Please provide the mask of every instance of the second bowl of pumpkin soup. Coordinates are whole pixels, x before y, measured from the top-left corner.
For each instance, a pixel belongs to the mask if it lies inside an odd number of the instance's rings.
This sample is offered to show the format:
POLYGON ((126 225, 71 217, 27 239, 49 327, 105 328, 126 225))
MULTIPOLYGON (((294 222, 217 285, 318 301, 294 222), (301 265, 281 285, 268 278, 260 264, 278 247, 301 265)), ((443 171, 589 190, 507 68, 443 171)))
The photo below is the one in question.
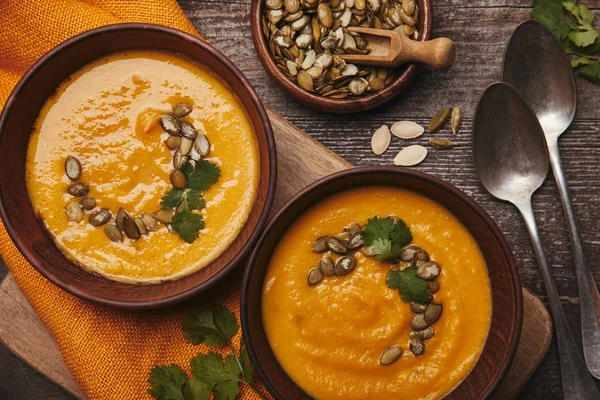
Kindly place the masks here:
POLYGON ((356 399, 391 399, 401 395, 409 399, 482 398, 491 391, 509 364, 516 348, 521 320, 520 284, 514 263, 503 238, 487 215, 462 193, 437 179, 413 171, 373 167, 356 169, 335 174, 312 185, 287 204, 261 238, 245 277, 242 310, 242 321, 250 353, 269 389, 276 398, 356 399), (506 305, 494 306, 501 295, 506 305))

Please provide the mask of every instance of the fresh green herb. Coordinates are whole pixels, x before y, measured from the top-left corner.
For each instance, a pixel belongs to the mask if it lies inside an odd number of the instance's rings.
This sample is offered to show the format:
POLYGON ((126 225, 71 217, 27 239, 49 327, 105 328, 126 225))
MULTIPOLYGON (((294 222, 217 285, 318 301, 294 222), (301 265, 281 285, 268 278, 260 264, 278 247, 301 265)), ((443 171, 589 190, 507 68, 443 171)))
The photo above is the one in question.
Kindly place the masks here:
POLYGON ((155 367, 151 370, 149 380, 152 388, 147 392, 160 400, 207 400, 212 395, 214 400, 233 400, 237 398, 240 392, 240 384, 247 384, 261 399, 267 399, 256 387, 251 384, 254 374, 254 369, 250 362, 243 338, 240 343, 239 356, 230 340, 239 332, 239 326, 234 314, 228 308, 218 305, 194 308, 182 317, 182 327, 184 336, 187 341, 195 345, 204 343, 210 346, 227 346, 232 353, 224 357, 212 351, 207 354, 199 354, 190 360, 190 365, 193 376, 189 379, 180 366, 176 365, 155 367))
POLYGON ((387 276, 387 284, 390 289, 399 289, 400 295, 404 302, 414 302, 424 304, 428 303, 432 297, 428 291, 428 286, 427 281, 418 277, 416 274, 416 267, 409 267, 401 270, 391 270, 387 276))
POLYGON ((181 171, 187 176, 188 186, 185 190, 173 189, 169 190, 164 196, 161 201, 161 208, 164 210, 172 210, 177 209, 183 202, 183 208, 179 211, 175 213, 171 226, 179 235, 181 239, 189 243, 193 243, 199 236, 199 231, 205 228, 204 220, 200 214, 192 212, 202 210, 205 206, 205 201, 202 192, 207 190, 218 181, 220 174, 220 170, 218 166, 205 160, 201 160, 196 162, 194 166, 188 162, 181 167, 181 171))
POLYGON ((402 220, 390 217, 382 218, 375 216, 367 222, 361 233, 361 237, 365 245, 372 246, 374 255, 377 260, 381 262, 386 261, 393 261, 398 259, 400 255, 402 247, 410 243, 412 239, 411 231, 402 220))
POLYGON ((533 0, 531 17, 541 22, 553 31, 562 42, 566 52, 572 56, 571 61, 572 68, 578 69, 581 76, 595 83, 600 83, 600 32, 593 28, 594 14, 584 5, 577 5, 577 0, 562 1, 558 0, 533 0))

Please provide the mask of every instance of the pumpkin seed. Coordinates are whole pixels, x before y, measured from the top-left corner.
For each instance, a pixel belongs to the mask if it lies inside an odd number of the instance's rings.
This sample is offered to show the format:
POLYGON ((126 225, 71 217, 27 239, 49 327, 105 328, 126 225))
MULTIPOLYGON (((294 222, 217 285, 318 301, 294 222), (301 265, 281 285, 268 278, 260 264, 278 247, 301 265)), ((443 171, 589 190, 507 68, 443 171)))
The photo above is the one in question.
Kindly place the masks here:
POLYGON ((307 91, 312 92, 313 90, 313 80, 309 74, 305 71, 299 71, 297 77, 298 84, 299 84, 301 88, 307 91))
POLYGON ((371 139, 372 150, 374 154, 379 155, 383 154, 388 148, 390 144, 391 140, 391 136, 390 131, 387 125, 383 125, 375 131, 371 139))
POLYGON ((427 154, 427 149, 420 145, 412 145, 402 149, 396 156, 394 159, 394 164, 398 166, 413 166, 418 164, 426 158, 427 154))
POLYGON ((287 62, 286 60, 286 65, 291 75, 296 76, 297 74, 297 65, 295 62, 288 60, 287 62))
POLYGON ((428 286, 428 290, 430 293, 434 293, 438 291, 439 289, 439 285, 437 282, 433 281, 429 281, 427 282, 428 286))
POLYGON ((182 118, 188 115, 192 112, 193 108, 191 104, 185 103, 180 103, 175 106, 173 110, 173 114, 178 118, 182 118))
POLYGON ((285 8, 289 13, 293 13, 297 12, 300 6, 300 4, 299 0, 285 0, 284 2, 285 8))
POLYGON ((309 50, 305 55, 303 62, 301 64, 301 68, 305 70, 311 68, 316 61, 316 52, 313 50, 309 50))
POLYGON ((148 231, 153 231, 157 229, 158 228, 158 224, 154 217, 153 216, 146 213, 142 213, 140 217, 145 226, 148 231))
POLYGON ((355 222, 353 222, 344 228, 344 231, 356 233, 360 233, 362 231, 362 227, 357 223, 355 222))
POLYGON ((166 225, 171 223, 173 218, 173 212, 171 211, 160 210, 160 211, 155 212, 153 216, 158 221, 166 225))
POLYGON ((196 138, 197 134, 196 130, 193 125, 187 122, 183 121, 182 123, 181 121, 181 131, 180 129, 181 135, 185 138, 187 138, 192 140, 196 138))
POLYGON ((374 253, 373 246, 363 246, 362 248, 361 246, 360 252, 366 256, 370 257, 374 256, 374 253))
POLYGON ((451 149, 457 145, 456 143, 450 140, 443 138, 434 138, 430 139, 429 143, 434 149, 439 150, 451 149))
POLYGON ((83 219, 84 214, 79 204, 75 202, 70 202, 65 208, 65 212, 67 216, 70 221, 79 222, 83 219))
POLYGON ((412 139, 416 138, 420 136, 424 133, 424 128, 421 126, 411 121, 400 121, 393 124, 390 130, 396 136, 402 139, 412 139))
POLYGON ((361 247, 364 243, 360 234, 355 234, 347 241, 347 245, 346 246, 348 250, 355 250, 361 247))
POLYGON ((89 223, 94 226, 100 226, 108 222, 112 216, 112 215, 109 209, 105 208, 102 208, 99 210, 91 213, 88 220, 89 223))
POLYGON ((307 26, 310 21, 309 17, 307 16, 302 16, 302 17, 295 21, 291 23, 290 27, 291 27, 293 31, 298 31, 302 30, 305 26, 307 26))
POLYGON ((128 238, 135 240, 139 239, 140 235, 140 233, 139 229, 136 224, 130 217, 126 216, 123 220, 123 229, 128 238))
POLYGON ((303 13, 302 11, 298 11, 294 13, 290 13, 285 16, 284 19, 285 22, 293 22, 297 20, 301 17, 302 17, 303 13))
POLYGON ((423 341, 417 338, 414 338, 409 340, 409 347, 411 351, 415 356, 419 356, 423 354, 425 346, 423 341))
POLYGON ((451 111, 449 107, 445 107, 437 112, 431 120, 429 124, 429 132, 433 133, 437 131, 442 128, 449 119, 451 115, 451 111))
POLYGON ((412 266, 417 268, 421 265, 429 261, 429 256, 427 252, 423 250, 419 250, 421 251, 418 251, 413 255, 412 266))
POLYGON ((326 237, 320 237, 314 242, 312 247, 312 251, 316 253, 322 253, 326 251, 327 251, 327 246, 326 237))
POLYGON ((412 302, 411 303, 411 310, 416 313, 419 314, 424 313, 427 307, 427 304, 423 304, 412 302))
POLYGON ((334 275, 341 276, 346 275, 353 271, 356 266, 356 259, 352 256, 343 256, 338 259, 335 265, 334 270, 334 275))
POLYGON ((68 156, 65 160, 65 172, 67 176, 70 180, 77 180, 80 178, 82 170, 81 164, 79 160, 73 156, 68 156))
POLYGON ((169 136, 165 141, 165 145, 171 150, 175 150, 175 149, 179 148, 181 139, 181 137, 177 136, 169 136))
POLYGON ((187 185, 187 180, 186 176, 183 172, 179 170, 176 170, 170 173, 170 181, 174 188, 177 189, 184 189, 187 185))
POLYGON ((188 161, 188 157, 185 155, 181 154, 180 149, 177 149, 174 154, 173 157, 173 165, 175 169, 179 169, 188 161))
POLYGON ((347 251, 346 245, 341 240, 337 238, 332 236, 329 236, 324 238, 327 248, 328 249, 338 254, 345 254, 347 251))
POLYGON ((308 275, 308 285, 311 286, 315 285, 322 281, 322 280, 324 276, 322 272, 318 267, 313 267, 310 271, 308 275))
POLYGON ((370 83, 371 88, 376 91, 381 90, 385 85, 385 81, 380 78, 374 78, 370 83))
POLYGON ((207 156, 210 150, 210 143, 208 139, 204 134, 199 132, 194 142, 194 148, 202 157, 207 156))
POLYGON ((312 43, 313 39, 312 35, 307 33, 302 33, 304 34, 301 34, 296 38, 295 43, 297 47, 302 49, 307 47, 312 43))
POLYGON ((180 122, 175 115, 171 114, 162 114, 160 118, 159 122, 164 131, 173 136, 180 136, 180 130, 181 126, 180 122))
POLYGON ((401 250, 401 254, 400 259, 403 261, 412 261, 414 257, 415 254, 421 250, 419 247, 413 244, 408 244, 410 245, 404 246, 401 250))
POLYGON ((118 229, 122 232, 124 229, 123 223, 124 219, 129 217, 127 212, 122 208, 119 208, 119 209, 115 217, 115 223, 118 229))
POLYGON ((415 338, 422 340, 428 340, 432 338, 434 336, 435 332, 435 327, 431 326, 422 331, 416 332, 411 332, 408 337, 412 339, 415 338))
POLYGON ((462 112, 461 108, 457 107, 455 107, 452 112, 451 121, 451 126, 453 135, 456 135, 459 129, 462 122, 462 112))
POLYGON ((80 203, 84 210, 91 210, 96 207, 96 200, 92 198, 88 197, 84 197, 80 202, 80 203))
POLYGON ((85 196, 89 191, 89 189, 87 185, 83 183, 78 182, 72 184, 67 188, 67 192, 71 195, 76 197, 85 196))
POLYGON ((326 3, 320 3, 317 9, 317 16, 319 20, 322 25, 328 28, 332 27, 333 23, 333 16, 330 8, 328 4, 326 3))
POLYGON ((359 71, 357 66, 353 64, 346 64, 344 68, 341 71, 341 75, 344 76, 353 76, 357 75, 359 71))
POLYGON ((397 361, 401 356, 403 351, 397 344, 386 349, 381 353, 379 361, 380 365, 385 366, 390 365, 397 361))
POLYGON ((314 62, 314 66, 322 68, 323 70, 327 69, 331 67, 333 63, 333 57, 330 53, 326 52, 325 52, 316 57, 316 58, 314 62))
POLYGON ((429 261, 422 264, 417 268, 416 275, 421 278, 427 280, 432 280, 436 278, 440 275, 441 270, 439 264, 433 261, 429 261))
POLYGON ((411 322, 411 326, 413 330, 417 331, 421 331, 427 328, 430 324, 426 322, 424 314, 417 314, 412 320, 411 322))
POLYGON ((282 8, 283 4, 281 0, 265 0, 265 4, 267 8, 272 9, 278 9, 282 8))
POLYGON ((334 262, 329 256, 324 256, 320 259, 319 266, 319 267, 324 276, 330 276, 334 274, 335 263, 334 262))
POLYGON ((352 79, 349 85, 349 89, 352 94, 356 95, 360 95, 364 93, 367 89, 369 85, 368 81, 363 78, 352 79))
POLYGON ((305 71, 311 78, 313 81, 317 79, 321 76, 322 72, 322 68, 315 66, 312 67, 305 71))
POLYGON ((104 231, 106 235, 110 240, 114 242, 118 242, 122 241, 122 234, 120 230, 113 224, 108 224, 104 226, 104 231))
POLYGON ((438 304, 430 303, 425 311, 423 315, 424 317, 424 321, 429 325, 430 325, 438 321, 441 315, 442 311, 442 305, 438 304))
POLYGON ((279 9, 275 10, 268 10, 266 13, 267 18, 271 23, 276 24, 283 18, 284 14, 283 10, 282 9, 279 9))
POLYGON ((192 139, 185 137, 181 137, 180 145, 179 147, 179 151, 182 156, 187 156, 191 150, 193 143, 194 143, 192 139))
POLYGON ((407 16, 411 16, 415 13, 416 7, 416 1, 414 0, 403 0, 402 3, 402 10, 407 16))
POLYGON ((148 231, 141 218, 142 217, 137 217, 133 220, 136 225, 141 235, 147 235, 148 233, 148 231))

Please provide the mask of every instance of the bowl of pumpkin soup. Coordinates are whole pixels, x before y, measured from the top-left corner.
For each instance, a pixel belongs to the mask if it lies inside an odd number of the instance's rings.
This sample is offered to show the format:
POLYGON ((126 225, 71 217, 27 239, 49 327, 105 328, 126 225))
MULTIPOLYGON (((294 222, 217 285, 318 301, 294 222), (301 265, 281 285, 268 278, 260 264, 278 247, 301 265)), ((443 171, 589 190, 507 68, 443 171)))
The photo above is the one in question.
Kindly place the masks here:
POLYGON ((22 78, 7 101, 0 120, 0 214, 7 231, 25 258, 50 281, 75 295, 104 304, 130 308, 148 308, 171 304, 210 288, 238 264, 254 244, 264 226, 273 199, 276 174, 275 144, 269 121, 261 101, 240 71, 224 56, 204 41, 175 29, 148 24, 119 24, 91 30, 64 42, 41 58, 22 78))
POLYGON ((309 186, 288 202, 267 227, 254 250, 244 277, 241 309, 243 333, 252 361, 270 393, 277 399, 361 400, 366 399, 482 399, 491 394, 512 362, 518 343, 522 321, 522 290, 515 262, 505 239, 491 218, 469 197, 451 185, 424 173, 393 167, 363 167, 335 173, 309 186))

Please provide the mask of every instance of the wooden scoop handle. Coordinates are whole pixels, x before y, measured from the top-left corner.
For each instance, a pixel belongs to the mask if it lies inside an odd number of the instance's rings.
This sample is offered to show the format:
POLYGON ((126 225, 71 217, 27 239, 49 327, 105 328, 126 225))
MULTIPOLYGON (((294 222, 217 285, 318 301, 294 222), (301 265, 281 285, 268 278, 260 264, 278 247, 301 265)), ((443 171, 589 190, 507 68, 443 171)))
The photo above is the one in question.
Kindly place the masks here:
POLYGON ((395 60, 397 65, 409 62, 417 62, 425 64, 436 69, 446 69, 453 65, 456 55, 456 48, 454 42, 447 38, 442 37, 427 41, 414 41, 401 34, 402 47, 395 60))

